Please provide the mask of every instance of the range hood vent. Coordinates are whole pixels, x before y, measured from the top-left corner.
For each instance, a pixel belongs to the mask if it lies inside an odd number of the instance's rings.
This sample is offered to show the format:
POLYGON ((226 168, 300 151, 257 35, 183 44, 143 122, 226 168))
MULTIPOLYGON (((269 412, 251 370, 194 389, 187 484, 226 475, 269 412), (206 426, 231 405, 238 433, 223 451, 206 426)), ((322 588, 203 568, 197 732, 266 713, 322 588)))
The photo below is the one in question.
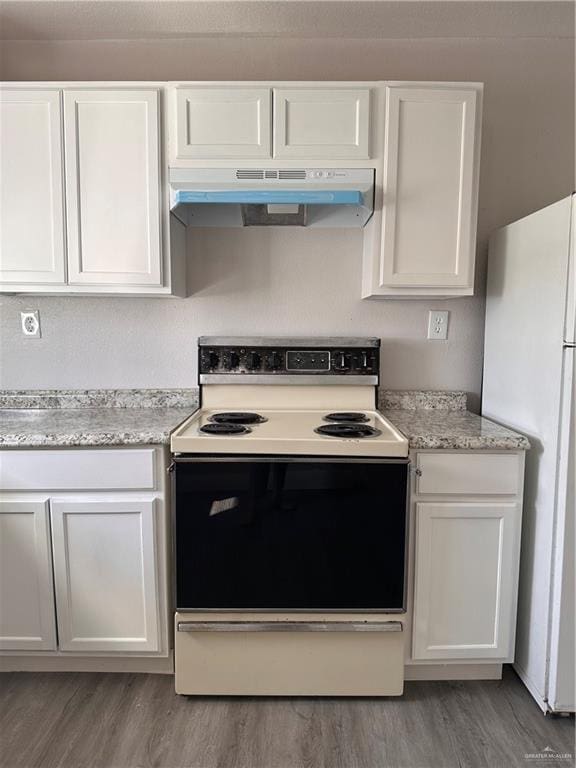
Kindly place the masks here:
POLYGON ((169 173, 172 213, 188 226, 205 227, 278 226, 331 227, 363 227, 373 214, 374 184, 374 169, 292 169, 173 169, 169 173))
POLYGON ((283 169, 279 170, 265 169, 237 169, 235 175, 237 180, 257 180, 270 179, 291 180, 289 179, 304 180, 308 177, 305 169, 283 169))
POLYGON ((236 170, 236 179, 243 180, 253 180, 264 179, 265 171, 263 170, 236 170))
POLYGON ((286 169, 278 171, 278 179, 306 179, 306 170, 297 170, 286 169))

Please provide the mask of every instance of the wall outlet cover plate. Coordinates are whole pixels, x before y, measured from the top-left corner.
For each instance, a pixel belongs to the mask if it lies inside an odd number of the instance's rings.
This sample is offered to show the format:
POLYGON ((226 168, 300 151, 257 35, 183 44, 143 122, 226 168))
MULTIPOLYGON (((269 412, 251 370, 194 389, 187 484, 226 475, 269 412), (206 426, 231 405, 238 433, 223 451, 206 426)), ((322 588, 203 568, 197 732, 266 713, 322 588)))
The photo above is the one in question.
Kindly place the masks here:
POLYGON ((448 333, 448 327, 449 311, 445 310, 435 310, 429 312, 428 329, 428 333, 427 338, 430 340, 446 340, 448 333))
POLYGON ((26 310, 20 312, 21 322, 22 334, 28 338, 41 338, 41 332, 39 312, 38 310, 26 310))

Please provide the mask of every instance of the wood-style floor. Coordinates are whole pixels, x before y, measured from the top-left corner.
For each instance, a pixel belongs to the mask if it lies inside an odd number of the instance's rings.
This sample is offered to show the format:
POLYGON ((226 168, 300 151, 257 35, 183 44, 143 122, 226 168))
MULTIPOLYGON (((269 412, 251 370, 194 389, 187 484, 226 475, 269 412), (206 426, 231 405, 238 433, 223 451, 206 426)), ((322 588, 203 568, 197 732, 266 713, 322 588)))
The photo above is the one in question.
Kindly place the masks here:
POLYGON ((539 760, 524 757, 550 747, 557 753, 574 753, 574 719, 544 717, 514 673, 507 669, 503 681, 465 682, 408 682, 402 699, 279 699, 187 698, 174 695, 172 678, 165 675, 77 673, 7 673, 0 676, 0 765, 4 768, 336 768, 510 768, 534 765, 563 767, 574 764, 571 759, 539 760))

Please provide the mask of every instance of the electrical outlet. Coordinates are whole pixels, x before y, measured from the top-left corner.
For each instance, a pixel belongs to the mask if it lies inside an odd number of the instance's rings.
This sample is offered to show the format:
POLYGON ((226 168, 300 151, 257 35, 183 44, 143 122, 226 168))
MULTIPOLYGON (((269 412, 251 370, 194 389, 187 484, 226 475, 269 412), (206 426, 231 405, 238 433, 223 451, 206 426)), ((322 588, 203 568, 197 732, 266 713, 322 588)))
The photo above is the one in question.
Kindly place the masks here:
POLYGON ((29 338, 41 338, 41 332, 39 310, 27 310, 25 311, 21 311, 21 327, 23 335, 29 338))
POLYGON ((429 311, 428 334, 427 338, 430 340, 446 340, 448 333, 448 325, 449 311, 429 311))

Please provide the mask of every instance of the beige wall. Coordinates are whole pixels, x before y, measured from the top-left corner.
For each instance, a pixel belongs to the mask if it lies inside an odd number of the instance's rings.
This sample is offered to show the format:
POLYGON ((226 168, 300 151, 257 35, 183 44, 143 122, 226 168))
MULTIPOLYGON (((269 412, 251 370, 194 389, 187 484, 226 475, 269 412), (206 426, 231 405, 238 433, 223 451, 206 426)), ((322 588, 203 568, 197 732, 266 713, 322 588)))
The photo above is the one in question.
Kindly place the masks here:
POLYGON ((573 41, 565 39, 357 39, 202 38, 190 40, 130 41, 3 42, 0 54, 0 76, 5 80, 192 79, 391 79, 484 81, 485 87, 479 222, 479 261, 476 298, 440 302, 360 300, 360 232, 237 231, 195 233, 190 242, 190 283, 193 295, 185 300, 34 298, 1 298, 1 387, 187 386, 195 382, 195 336, 207 333, 366 333, 383 338, 383 382, 390 387, 462 388, 480 395, 483 333, 483 292, 487 236, 493 229, 563 197, 574 189, 574 77, 573 41), (449 341, 426 342, 426 311, 440 306, 452 310, 449 341), (40 308, 44 335, 39 342, 20 337, 18 310, 25 307, 40 308))

